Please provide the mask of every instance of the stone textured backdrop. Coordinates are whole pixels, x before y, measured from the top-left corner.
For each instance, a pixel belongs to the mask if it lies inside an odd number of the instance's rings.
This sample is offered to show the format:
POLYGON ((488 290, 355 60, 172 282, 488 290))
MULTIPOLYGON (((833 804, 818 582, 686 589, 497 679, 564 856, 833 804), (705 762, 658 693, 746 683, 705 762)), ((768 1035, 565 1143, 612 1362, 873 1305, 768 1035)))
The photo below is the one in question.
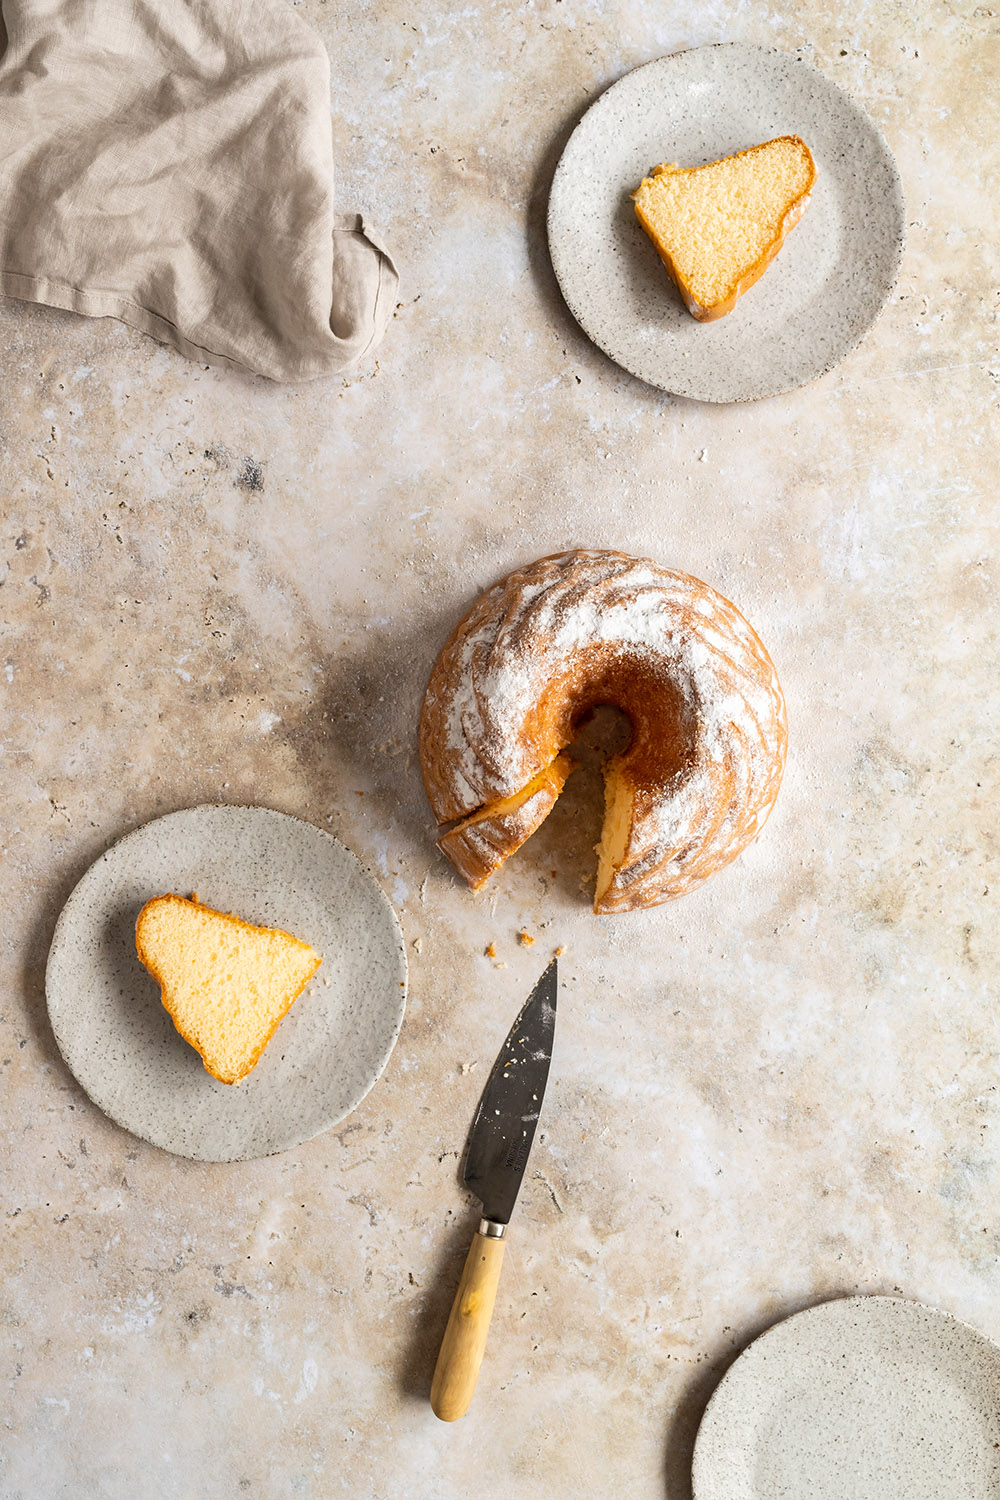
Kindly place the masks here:
POLYGON ((417 6, 306 1, 297 8, 328 41, 342 206, 362 208, 383 229, 404 273, 397 315, 379 352, 348 377, 293 389, 194 366, 127 329, 13 302, 0 304, 0 569, 3 1180, 0 1495, 189 1500, 291 1496, 455 1500, 487 1488, 514 1496, 686 1497, 693 1427, 721 1370, 761 1327, 808 1302, 842 1293, 895 1291, 944 1307, 1000 1338, 997 890, 997 142, 1000 15, 985 4, 678 4, 678 0, 417 6), (371 866, 400 911, 412 966, 410 1009, 387 1073, 352 1118, 300 1150, 249 1165, 205 1167, 170 1157, 114 1128, 89 1102, 61 1062, 45 1017, 44 961, 59 907, 92 859, 125 831, 164 811, 209 800, 260 802, 330 827, 371 866), (589 101, 627 69, 666 52, 736 38, 802 54, 866 105, 896 151, 908 199, 909 241, 897 295, 860 350, 812 387, 756 405, 718 408, 674 400, 631 379, 586 342, 559 301, 543 238, 546 191, 563 142, 589 101), (789 772, 773 818, 750 852, 693 896, 644 915, 598 921, 587 910, 600 810, 596 773, 585 773, 489 893, 474 898, 435 851, 414 748, 419 699, 438 646, 475 593, 513 565, 570 545, 617 546, 696 573, 733 599, 757 627, 784 678, 792 732, 789 772), (520 1002, 554 947, 565 949, 557 1052, 544 1118, 513 1229, 491 1343, 474 1408, 457 1427, 437 1424, 425 1400, 437 1344, 476 1212, 455 1171, 482 1079, 520 1002))

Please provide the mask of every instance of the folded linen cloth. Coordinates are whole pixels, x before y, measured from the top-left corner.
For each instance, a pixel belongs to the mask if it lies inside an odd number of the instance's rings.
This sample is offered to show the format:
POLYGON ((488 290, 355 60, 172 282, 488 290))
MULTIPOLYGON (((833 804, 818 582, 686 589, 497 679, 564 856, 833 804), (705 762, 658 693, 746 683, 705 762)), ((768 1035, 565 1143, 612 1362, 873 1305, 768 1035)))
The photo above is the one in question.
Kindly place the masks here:
POLYGON ((284 0, 1 0, 7 41, 0 63, 0 293, 93 316, 113 316, 152 335, 196 361, 248 369, 278 381, 298 381, 342 370, 377 343, 393 310, 398 279, 391 259, 360 217, 334 214, 329 61, 321 40, 284 0))

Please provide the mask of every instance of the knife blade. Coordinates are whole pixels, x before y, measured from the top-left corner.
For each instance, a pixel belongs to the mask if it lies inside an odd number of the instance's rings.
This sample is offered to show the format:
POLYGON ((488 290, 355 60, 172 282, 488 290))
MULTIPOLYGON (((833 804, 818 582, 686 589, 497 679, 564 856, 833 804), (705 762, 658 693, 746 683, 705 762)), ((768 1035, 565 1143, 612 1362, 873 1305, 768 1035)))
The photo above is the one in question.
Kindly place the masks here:
POLYGON ((505 1234, 523 1178, 537 1126, 550 1066, 557 1005, 558 965, 553 958, 518 1015, 491 1070, 476 1113, 467 1146, 464 1180, 482 1203, 483 1215, 470 1247, 440 1349, 431 1388, 431 1408, 442 1421, 455 1421, 465 1413, 474 1392, 488 1334, 506 1241, 505 1234))

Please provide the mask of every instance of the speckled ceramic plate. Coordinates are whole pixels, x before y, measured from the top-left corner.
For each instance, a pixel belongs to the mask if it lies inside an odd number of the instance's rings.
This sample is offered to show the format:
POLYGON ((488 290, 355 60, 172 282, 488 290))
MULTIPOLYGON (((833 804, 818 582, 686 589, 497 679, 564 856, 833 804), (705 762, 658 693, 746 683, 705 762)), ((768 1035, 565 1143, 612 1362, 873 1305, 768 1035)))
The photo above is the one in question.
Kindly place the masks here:
POLYGON ((895 285, 905 237, 902 188, 891 152, 873 121, 841 89, 804 62, 779 51, 735 43, 710 46, 662 58, 633 71, 607 90, 585 114, 565 148, 551 187, 548 224, 551 257, 565 300, 583 329, 612 359, 643 380, 668 391, 713 403, 764 398, 799 386, 829 370, 857 344, 874 322, 895 285), (699 166, 783 134, 800 134, 813 153, 819 175, 808 208, 759 282, 740 299, 732 313, 713 323, 699 323, 688 313, 650 240, 637 222, 630 194, 657 163, 699 166))
POLYGON ((793 1316, 765 1332, 732 1365, 710 1401, 698 1432, 693 1465, 694 1500, 996 1500, 1000 1493, 1000 1348, 975 1330, 940 1311, 907 1300, 876 1296, 833 1300, 793 1316))
POLYGON ((208 1162, 251 1159, 293 1147, 319 1134, 352 1111, 377 1080, 394 1046, 403 1018, 407 978, 404 946, 396 914, 378 885, 340 841, 310 824, 257 807, 203 806, 164 816, 125 837, 97 860, 71 894, 56 927, 45 976, 48 1008, 56 1040, 72 1072, 92 1099, 118 1124, 168 1151, 208 1162), (137 914, 148 898, 165 892, 189 895, 196 890, 200 901, 253 922, 290 931, 323 953, 322 966, 281 1023, 253 1072, 240 1085, 224 1085, 207 1074, 196 1051, 181 1039, 160 1001, 159 987, 137 959, 134 932, 137 914))

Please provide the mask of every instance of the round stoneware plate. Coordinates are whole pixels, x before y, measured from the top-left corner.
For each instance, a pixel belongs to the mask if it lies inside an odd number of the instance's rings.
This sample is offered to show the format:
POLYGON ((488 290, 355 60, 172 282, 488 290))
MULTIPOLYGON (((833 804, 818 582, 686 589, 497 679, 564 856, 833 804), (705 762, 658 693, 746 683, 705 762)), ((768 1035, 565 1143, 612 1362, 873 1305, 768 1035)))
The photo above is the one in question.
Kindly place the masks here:
POLYGON ((396 913, 375 881, 336 838, 298 819, 257 807, 202 806, 164 816, 125 837, 98 859, 75 888, 57 923, 47 966, 46 993, 54 1034, 68 1066, 91 1098, 120 1126, 173 1153, 205 1161, 249 1160, 299 1145, 339 1121, 357 1105, 382 1073, 401 1027, 406 995, 406 956, 396 913), (139 909, 154 895, 195 893, 201 902, 259 925, 281 928, 308 942, 324 956, 321 967, 282 1021, 252 1073, 239 1085, 221 1084, 207 1073, 197 1052, 180 1037, 160 1001, 159 986, 137 959, 134 928, 139 909))
POLYGON ((584 330, 612 359, 639 378, 668 391, 713 403, 757 399, 796 388, 829 370, 857 344, 874 322, 896 283, 904 239, 904 207, 900 180, 889 148, 873 121, 840 88, 804 62, 779 51, 733 43, 709 46, 660 59, 632 71, 606 91, 584 115, 564 150, 553 180, 547 226, 552 260, 567 305, 584 330), (651 241, 637 222, 630 194, 659 162, 699 166, 784 134, 799 134, 811 148, 818 178, 805 213, 764 275, 737 303, 732 313, 712 323, 699 323, 686 310, 651 241))
POLYGON ((765 1332, 731 1366, 708 1405, 697 1436, 693 1467, 694 1500, 995 1500, 1000 1494, 1000 1348, 975 1330, 940 1311, 900 1298, 873 1296, 830 1301, 793 1316, 765 1332))

